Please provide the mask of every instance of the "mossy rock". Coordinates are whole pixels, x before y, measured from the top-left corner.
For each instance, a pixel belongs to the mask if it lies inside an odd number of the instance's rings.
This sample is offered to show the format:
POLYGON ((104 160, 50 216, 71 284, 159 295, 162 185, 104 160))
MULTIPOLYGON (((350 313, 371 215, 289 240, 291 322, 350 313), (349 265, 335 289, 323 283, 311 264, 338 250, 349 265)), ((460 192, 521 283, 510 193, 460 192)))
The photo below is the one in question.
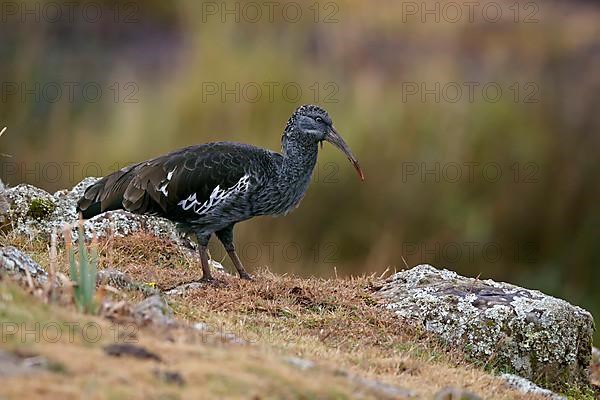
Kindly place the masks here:
POLYGON ((31 202, 28 209, 27 216, 34 219, 38 220, 42 220, 46 219, 53 213, 56 208, 56 204, 52 201, 47 199, 41 198, 34 198, 31 202))

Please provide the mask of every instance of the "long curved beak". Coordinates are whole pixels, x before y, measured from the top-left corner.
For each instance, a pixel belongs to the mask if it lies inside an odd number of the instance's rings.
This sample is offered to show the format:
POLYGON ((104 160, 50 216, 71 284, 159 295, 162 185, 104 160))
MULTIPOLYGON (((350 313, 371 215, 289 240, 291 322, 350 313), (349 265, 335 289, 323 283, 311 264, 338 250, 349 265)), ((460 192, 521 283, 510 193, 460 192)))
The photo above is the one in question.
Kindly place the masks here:
POLYGON ((362 181, 364 181, 364 175, 356 158, 353 154, 350 148, 335 129, 331 126, 328 133, 325 135, 325 140, 331 143, 339 149, 346 155, 349 160, 353 165, 359 176, 362 181))

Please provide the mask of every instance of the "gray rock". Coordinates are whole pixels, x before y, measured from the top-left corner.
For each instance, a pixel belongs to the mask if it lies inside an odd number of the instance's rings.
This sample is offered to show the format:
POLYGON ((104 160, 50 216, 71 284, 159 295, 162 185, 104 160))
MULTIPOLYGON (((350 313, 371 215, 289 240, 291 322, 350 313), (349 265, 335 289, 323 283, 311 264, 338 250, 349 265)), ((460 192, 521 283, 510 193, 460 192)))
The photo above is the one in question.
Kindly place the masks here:
POLYGON ((437 269, 429 265, 420 265, 412 269, 394 274, 380 290, 378 294, 399 317, 418 323, 450 345, 460 347, 471 356, 488 366, 501 371, 511 371, 540 385, 557 389, 565 389, 570 385, 589 385, 588 369, 590 364, 593 327, 593 319, 590 313, 565 301, 544 294, 538 291, 525 289, 509 284, 463 277, 451 271, 437 269))
POLYGON ((512 374, 502 374, 501 377, 509 386, 520 391, 525 394, 539 395, 547 398, 551 400, 567 400, 567 398, 563 396, 557 394, 549 390, 541 388, 529 380, 519 376, 512 374))
POLYGON ((251 342, 244 339, 238 337, 234 334, 230 332, 223 331, 222 327, 214 327, 206 323, 202 322, 197 322, 191 325, 191 327, 194 331, 201 333, 203 340, 208 339, 209 337, 220 340, 226 342, 230 344, 241 345, 245 345, 251 343, 251 342))
POLYGON ((434 396, 434 400, 482 400, 481 397, 471 392, 455 388, 449 388, 445 388, 441 390, 434 396))
POLYGON ((135 284, 131 278, 126 273, 110 268, 106 269, 100 270, 97 273, 97 285, 109 285, 117 289, 121 289, 128 290, 134 288, 135 284))
POLYGON ((192 325, 192 328, 200 332, 210 332, 211 330, 210 326, 206 323, 202 322, 197 322, 192 325))
POLYGON ((146 232, 155 236, 181 243, 181 238, 174 223, 164 218, 152 216, 133 214, 123 210, 110 211, 97 216, 84 223, 86 239, 91 238, 94 234, 98 237, 104 237, 111 233, 117 237, 122 237, 130 235, 137 232, 146 232))
MULTIPOLYGON (((73 225, 73 236, 76 241, 78 235, 76 226, 78 221, 76 206, 77 202, 87 187, 96 182, 98 178, 88 177, 76 185, 70 190, 62 190, 52 194, 30 185, 22 184, 5 190, 5 195, 10 205, 7 219, 15 233, 31 238, 40 236, 49 238, 51 232, 55 230, 60 232, 66 224, 73 225), (35 210, 32 214, 32 203, 35 210)), ((112 234, 116 236, 125 236, 137 232, 142 231, 183 244, 183 241, 174 223, 166 219, 158 217, 133 214, 122 210, 104 213, 84 222, 86 239, 91 239, 94 234, 98 237, 102 237, 112 234)))
POLYGON ((10 206, 7 199, 5 195, 5 188, 3 183, 1 179, 0 181, 0 226, 6 222, 8 218, 8 212, 10 208, 10 206))
POLYGON ((0 247, 0 271, 4 272, 17 279, 25 279, 28 271, 34 282, 38 284, 42 284, 46 282, 48 278, 46 271, 41 268, 33 259, 13 246, 7 246, 3 247, 0 247))
POLYGON ((133 307, 132 314, 140 323, 151 323, 157 325, 172 325, 176 324, 173 315, 173 311, 166 301, 158 294, 147 298, 133 307))
POLYGON ((393 385, 388 384, 374 379, 365 378, 361 376, 343 371, 338 370, 336 374, 344 376, 351 382, 365 389, 365 390, 376 394, 378 398, 407 399, 417 398, 417 393, 407 389, 393 385))
POLYGON ((286 357, 285 356, 284 361, 300 370, 306 370, 314 368, 315 364, 311 360, 303 359, 305 358, 293 357, 286 357))
MULTIPOLYGON (((180 296, 185 294, 191 291, 198 290, 206 287, 208 283, 201 281, 196 281, 194 282, 184 283, 164 291, 164 295, 169 296, 180 296)), ((214 264, 210 262, 210 266, 215 272, 214 264)))
POLYGON ((52 195, 43 190, 30 185, 22 184, 15 187, 6 189, 4 195, 10 206, 6 216, 6 222, 11 226, 13 231, 32 239, 36 236, 41 227, 49 237, 51 231, 48 226, 51 220, 52 210, 53 206, 55 210, 55 201, 52 195), (36 210, 36 204, 40 205, 40 211, 46 210, 48 214, 44 216, 42 212, 31 212, 36 210))
MULTIPOLYGON (((100 178, 88 177, 69 190, 61 190, 52 195, 43 190, 27 184, 22 184, 2 191, 0 185, 0 226, 8 224, 14 233, 30 238, 44 238, 49 239, 52 231, 61 232, 65 225, 70 225, 73 240, 78 240, 78 215, 76 211, 76 204, 88 186, 96 182, 100 178), (2 224, 2 196, 5 196, 9 206, 2 224)), ((122 237, 138 232, 143 232, 172 241, 180 246, 193 257, 198 257, 196 252, 192 249, 193 245, 177 228, 176 224, 164 218, 153 216, 133 214, 123 210, 117 210, 104 213, 84 222, 84 229, 86 240, 91 240, 94 235, 98 238, 109 236, 122 237)), ((210 260, 211 267, 218 271, 225 272, 223 266, 215 260, 210 260)))
POLYGON ((152 285, 137 282, 131 279, 127 274, 112 268, 99 270, 97 274, 97 285, 109 285, 116 289, 130 291, 138 291, 147 296, 152 296, 160 293, 160 290, 152 285))
POLYGON ((36 372, 40 372, 47 367, 47 361, 45 358, 38 356, 23 356, 3 350, 0 350, 0 378, 5 378, 23 375, 28 375, 36 372))

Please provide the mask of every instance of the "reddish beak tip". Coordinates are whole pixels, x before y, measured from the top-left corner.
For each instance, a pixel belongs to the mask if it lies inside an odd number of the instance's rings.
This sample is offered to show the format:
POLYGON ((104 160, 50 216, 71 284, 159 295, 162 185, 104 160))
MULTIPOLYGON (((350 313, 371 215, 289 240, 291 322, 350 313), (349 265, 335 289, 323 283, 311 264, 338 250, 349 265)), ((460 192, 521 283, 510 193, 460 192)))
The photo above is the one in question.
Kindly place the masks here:
POLYGON ((363 172, 358 163, 355 163, 354 166, 361 180, 362 181, 364 182, 365 181, 365 177, 363 172))

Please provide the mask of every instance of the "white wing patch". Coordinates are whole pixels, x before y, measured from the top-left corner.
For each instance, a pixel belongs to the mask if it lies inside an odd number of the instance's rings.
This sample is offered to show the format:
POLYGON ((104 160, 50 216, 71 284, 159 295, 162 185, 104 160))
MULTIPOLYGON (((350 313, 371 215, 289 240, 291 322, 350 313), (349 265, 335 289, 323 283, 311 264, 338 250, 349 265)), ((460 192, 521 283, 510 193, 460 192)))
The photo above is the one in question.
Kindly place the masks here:
POLYGON ((177 168, 178 167, 174 167, 170 172, 168 172, 166 179, 166 181, 161 182, 161 186, 159 187, 159 191, 164 194, 165 197, 168 197, 168 194, 167 187, 170 182, 171 178, 172 178, 173 174, 177 168))
POLYGON ((177 166, 175 167, 169 172, 168 172, 167 176, 167 180, 170 181, 173 175, 173 174, 177 168, 177 166))
POLYGON ((201 215, 205 214, 213 208, 221 203, 235 193, 249 190, 250 180, 250 175, 246 174, 239 179, 239 180, 235 185, 227 189, 221 189, 219 185, 213 189, 208 200, 201 203, 196 199, 196 193, 191 194, 187 199, 183 200, 178 203, 185 212, 191 208, 196 214, 201 215))

